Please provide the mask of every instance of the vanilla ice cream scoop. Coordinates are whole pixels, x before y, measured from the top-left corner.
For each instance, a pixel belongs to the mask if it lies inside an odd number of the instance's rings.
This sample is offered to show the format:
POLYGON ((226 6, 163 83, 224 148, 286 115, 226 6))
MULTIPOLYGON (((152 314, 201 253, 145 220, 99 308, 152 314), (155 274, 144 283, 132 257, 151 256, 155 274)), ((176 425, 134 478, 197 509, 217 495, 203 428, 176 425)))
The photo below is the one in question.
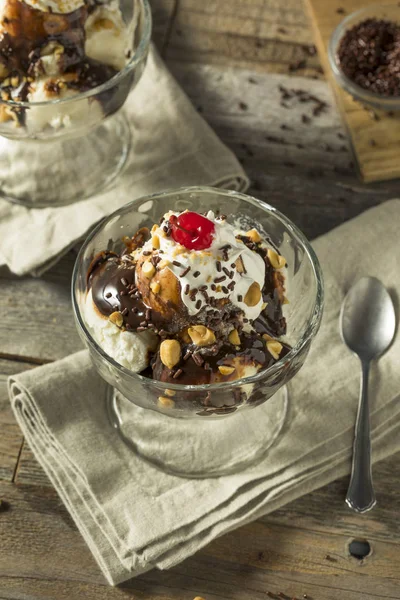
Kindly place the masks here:
POLYGON ((150 352, 155 350, 157 346, 157 340, 155 335, 150 331, 138 333, 121 329, 117 324, 99 312, 94 304, 91 290, 89 291, 86 298, 84 313, 84 317, 86 324, 94 339, 104 351, 117 362, 126 368, 134 372, 140 372, 149 366, 150 358, 150 352))

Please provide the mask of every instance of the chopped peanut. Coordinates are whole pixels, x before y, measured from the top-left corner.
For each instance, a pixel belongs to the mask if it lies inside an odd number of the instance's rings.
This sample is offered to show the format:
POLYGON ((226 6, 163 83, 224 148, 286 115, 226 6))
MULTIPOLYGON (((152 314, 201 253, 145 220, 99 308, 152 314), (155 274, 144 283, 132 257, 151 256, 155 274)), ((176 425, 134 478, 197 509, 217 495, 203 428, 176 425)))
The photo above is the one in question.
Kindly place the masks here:
POLYGON ((173 339, 169 340, 169 339, 163 341, 160 346, 160 357, 162 362, 167 368, 172 369, 179 362, 181 353, 181 347, 178 341, 173 339))
POLYGON ((197 325, 188 328, 188 333, 193 343, 199 346, 205 346, 213 344, 216 340, 214 332, 206 327, 202 325, 197 325))

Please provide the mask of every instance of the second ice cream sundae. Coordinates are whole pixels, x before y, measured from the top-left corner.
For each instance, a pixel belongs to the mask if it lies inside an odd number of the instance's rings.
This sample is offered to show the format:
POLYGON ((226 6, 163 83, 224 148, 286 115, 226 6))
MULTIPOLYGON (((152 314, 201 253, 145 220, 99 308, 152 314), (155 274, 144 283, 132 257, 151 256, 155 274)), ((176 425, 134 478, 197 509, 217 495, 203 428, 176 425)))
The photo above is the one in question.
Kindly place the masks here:
POLYGON ((70 120, 75 118, 79 109, 79 116, 84 119, 91 110, 102 114, 102 103, 95 100, 64 109, 62 104, 45 107, 35 106, 35 103, 66 99, 96 87, 107 81, 124 67, 131 53, 133 36, 129 34, 120 10, 118 0, 106 0, 102 3, 95 0, 0 0, 0 122, 12 121, 18 126, 23 125, 34 132, 46 126, 56 128, 68 125, 70 120), (32 103, 32 108, 27 110, 17 105, 9 105, 9 101, 17 103, 22 102, 32 103))
POLYGON ((286 302, 286 261, 269 240, 255 229, 244 231, 225 216, 209 211, 204 214, 189 211, 179 212, 169 211, 150 230, 143 227, 124 240, 124 250, 118 254, 107 249, 95 256, 88 270, 84 318, 93 337, 106 353, 127 369, 166 383, 199 385, 231 381, 250 376, 270 366, 287 354, 290 348, 283 341, 286 331, 286 321, 282 310, 286 302))

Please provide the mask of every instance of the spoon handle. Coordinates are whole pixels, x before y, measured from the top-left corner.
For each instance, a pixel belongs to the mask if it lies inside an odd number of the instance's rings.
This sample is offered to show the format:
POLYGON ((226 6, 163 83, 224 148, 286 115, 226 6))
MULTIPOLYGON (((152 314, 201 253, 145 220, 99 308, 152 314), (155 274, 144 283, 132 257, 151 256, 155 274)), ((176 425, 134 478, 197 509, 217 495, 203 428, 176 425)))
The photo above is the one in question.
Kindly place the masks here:
POLYGON ((346 499, 348 506, 359 513, 363 513, 373 508, 376 503, 375 495, 372 482, 371 463, 370 418, 369 420, 368 386, 369 371, 370 363, 361 361, 362 371, 362 376, 361 389, 355 431, 351 477, 346 499))

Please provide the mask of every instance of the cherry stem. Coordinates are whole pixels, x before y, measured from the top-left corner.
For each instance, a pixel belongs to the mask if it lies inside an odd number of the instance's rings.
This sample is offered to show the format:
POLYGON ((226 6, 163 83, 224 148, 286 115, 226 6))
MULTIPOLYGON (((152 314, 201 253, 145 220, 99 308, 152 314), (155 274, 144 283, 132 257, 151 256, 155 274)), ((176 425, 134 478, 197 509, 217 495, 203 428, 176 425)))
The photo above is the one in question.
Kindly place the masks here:
POLYGON ((193 236, 193 230, 188 230, 184 228, 177 223, 175 223, 175 226, 179 229, 187 233, 192 236, 193 236))

